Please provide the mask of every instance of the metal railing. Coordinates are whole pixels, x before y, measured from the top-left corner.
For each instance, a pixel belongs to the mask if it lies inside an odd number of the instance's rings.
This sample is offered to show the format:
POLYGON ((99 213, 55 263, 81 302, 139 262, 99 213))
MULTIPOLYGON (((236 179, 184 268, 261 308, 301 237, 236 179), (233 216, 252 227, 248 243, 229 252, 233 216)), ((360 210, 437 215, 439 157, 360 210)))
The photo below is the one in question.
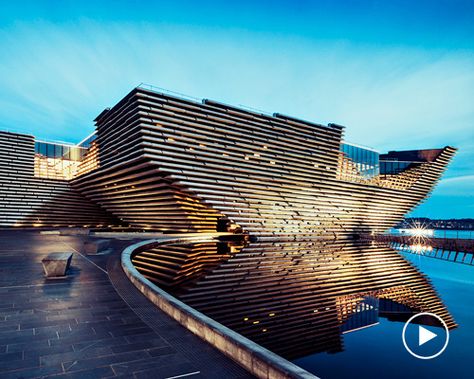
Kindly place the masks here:
POLYGON ((201 103, 202 99, 189 95, 174 91, 170 90, 160 87, 142 82, 135 88, 141 88, 149 90, 160 94, 173 96, 184 100, 192 100, 190 101, 201 103))

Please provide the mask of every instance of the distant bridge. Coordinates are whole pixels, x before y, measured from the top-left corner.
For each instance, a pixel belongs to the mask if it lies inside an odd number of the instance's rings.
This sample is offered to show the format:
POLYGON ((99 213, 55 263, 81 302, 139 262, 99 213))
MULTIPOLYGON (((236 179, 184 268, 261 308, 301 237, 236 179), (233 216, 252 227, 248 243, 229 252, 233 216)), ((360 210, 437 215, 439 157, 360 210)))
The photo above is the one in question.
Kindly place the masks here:
POLYGON ((372 235, 362 237, 376 241, 389 243, 393 248, 412 253, 431 257, 470 265, 474 265, 474 239, 448 238, 437 238, 413 236, 382 234, 377 235, 372 235))

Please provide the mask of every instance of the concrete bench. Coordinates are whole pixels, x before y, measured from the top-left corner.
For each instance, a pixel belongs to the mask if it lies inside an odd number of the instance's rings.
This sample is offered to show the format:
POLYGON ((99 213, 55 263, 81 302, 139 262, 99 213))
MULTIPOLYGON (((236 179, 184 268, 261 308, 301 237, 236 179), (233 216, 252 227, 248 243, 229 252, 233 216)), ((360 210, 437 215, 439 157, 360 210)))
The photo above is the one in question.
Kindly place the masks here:
POLYGON ((64 277, 70 265, 72 257, 72 253, 67 252, 61 253, 50 253, 49 255, 42 259, 42 263, 45 274, 47 278, 64 277))
POLYGON ((98 239, 100 240, 89 240, 84 242, 84 253, 88 255, 94 255, 108 252, 110 245, 110 240, 102 239, 98 239))

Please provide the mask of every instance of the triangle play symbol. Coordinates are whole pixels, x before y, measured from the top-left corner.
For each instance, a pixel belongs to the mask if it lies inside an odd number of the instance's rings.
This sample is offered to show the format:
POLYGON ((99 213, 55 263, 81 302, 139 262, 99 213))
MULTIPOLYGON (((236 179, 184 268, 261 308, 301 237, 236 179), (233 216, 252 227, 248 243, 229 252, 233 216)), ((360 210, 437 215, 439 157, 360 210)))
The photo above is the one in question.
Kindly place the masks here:
POLYGON ((422 345, 436 337, 438 335, 425 328, 421 326, 419 326, 419 346, 423 346, 422 345))

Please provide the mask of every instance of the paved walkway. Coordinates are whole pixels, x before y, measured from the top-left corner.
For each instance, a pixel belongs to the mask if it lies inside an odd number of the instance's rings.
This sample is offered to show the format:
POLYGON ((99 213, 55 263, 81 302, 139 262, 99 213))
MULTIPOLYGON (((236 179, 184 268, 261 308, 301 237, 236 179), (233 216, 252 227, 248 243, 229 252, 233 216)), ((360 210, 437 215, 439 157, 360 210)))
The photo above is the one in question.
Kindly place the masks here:
POLYGON ((69 378, 131 377, 136 378, 247 378, 251 376, 234 362, 192 334, 153 305, 129 282, 121 268, 119 255, 121 248, 132 242, 114 240, 112 254, 97 256, 84 256, 80 254, 85 236, 40 235, 34 232, 0 231, 0 375, 1 379, 42 377, 69 378), (47 280, 43 277, 41 260, 48 252, 69 251, 74 252, 71 273, 67 279, 47 280))

